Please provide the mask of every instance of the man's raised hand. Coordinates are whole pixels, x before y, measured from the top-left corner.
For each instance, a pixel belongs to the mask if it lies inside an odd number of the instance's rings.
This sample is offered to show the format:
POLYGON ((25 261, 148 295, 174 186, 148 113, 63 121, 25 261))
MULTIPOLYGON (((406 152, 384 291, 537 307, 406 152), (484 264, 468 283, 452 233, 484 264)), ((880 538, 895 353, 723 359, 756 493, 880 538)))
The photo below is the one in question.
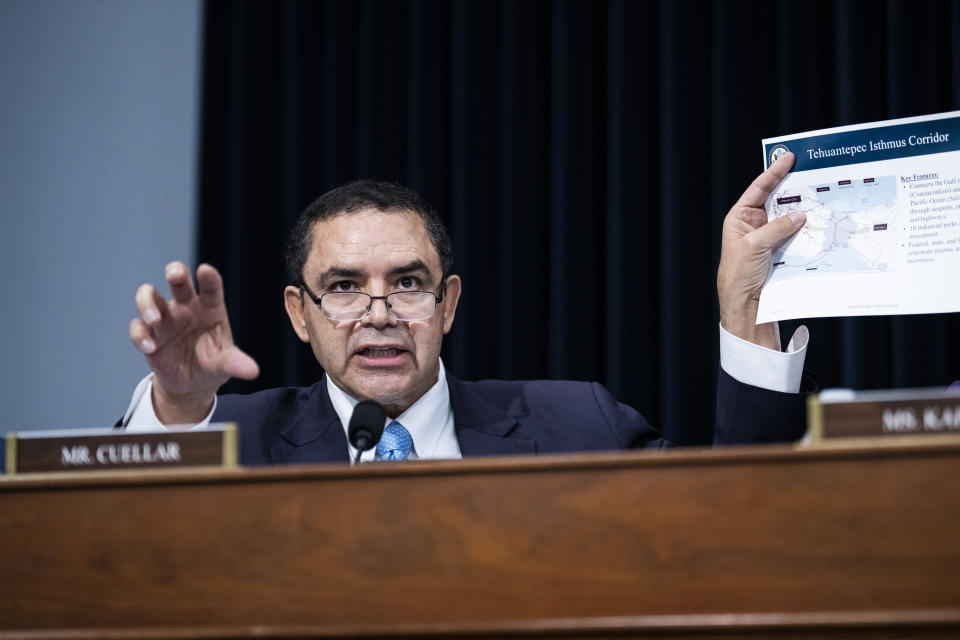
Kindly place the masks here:
POLYGON ((165 300, 151 284, 144 284, 136 292, 136 302, 140 315, 130 322, 130 337, 135 346, 144 353, 153 372, 153 401, 156 414, 163 424, 192 424, 201 421, 210 410, 217 390, 231 377, 254 379, 259 373, 259 367, 252 358, 234 345, 224 301, 222 278, 214 267, 203 263, 197 269, 197 287, 195 291, 188 267, 180 262, 172 262, 166 266, 165 274, 171 290, 171 300, 165 300))
POLYGON ((768 222, 764 206, 766 199, 790 170, 794 161, 793 153, 787 153, 757 177, 727 214, 723 224, 721 258, 717 278, 721 324, 725 330, 741 338, 762 346, 775 349, 779 347, 776 335, 775 323, 756 324, 757 311, 761 289, 769 273, 773 251, 781 243, 802 227, 806 219, 802 212, 796 211, 768 222))

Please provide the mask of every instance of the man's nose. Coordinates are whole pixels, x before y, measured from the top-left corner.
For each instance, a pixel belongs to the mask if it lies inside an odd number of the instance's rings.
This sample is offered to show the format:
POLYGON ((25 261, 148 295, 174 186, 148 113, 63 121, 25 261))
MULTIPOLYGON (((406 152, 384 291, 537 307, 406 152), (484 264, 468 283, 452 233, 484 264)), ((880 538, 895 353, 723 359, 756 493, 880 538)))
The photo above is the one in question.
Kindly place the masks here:
POLYGON ((366 315, 361 320, 361 324, 377 327, 396 325, 398 321, 393 313, 390 311, 389 306, 385 297, 372 297, 370 309, 366 315))

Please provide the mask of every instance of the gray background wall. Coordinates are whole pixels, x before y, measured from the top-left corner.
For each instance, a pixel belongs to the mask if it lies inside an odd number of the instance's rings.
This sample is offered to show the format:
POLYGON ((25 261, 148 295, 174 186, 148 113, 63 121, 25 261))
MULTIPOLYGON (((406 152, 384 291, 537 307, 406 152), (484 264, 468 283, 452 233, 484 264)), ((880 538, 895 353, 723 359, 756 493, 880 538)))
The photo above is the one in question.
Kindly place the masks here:
POLYGON ((0 432, 51 427, 109 426, 124 412, 134 385, 149 369, 128 340, 128 321, 135 315, 134 292, 143 281, 162 281, 163 267, 170 259, 193 260, 194 243, 200 53, 202 7, 199 0, 0 0, 0 360, 0 432))

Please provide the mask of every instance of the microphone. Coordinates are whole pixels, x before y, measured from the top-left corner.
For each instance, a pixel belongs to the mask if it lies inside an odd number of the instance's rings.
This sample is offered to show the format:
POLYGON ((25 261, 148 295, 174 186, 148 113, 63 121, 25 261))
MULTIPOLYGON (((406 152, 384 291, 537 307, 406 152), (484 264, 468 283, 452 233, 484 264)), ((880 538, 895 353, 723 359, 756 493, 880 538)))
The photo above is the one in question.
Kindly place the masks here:
POLYGON ((348 429, 348 436, 350 443, 358 450, 354 462, 358 463, 363 452, 372 448, 379 441, 385 426, 386 415, 382 406, 376 400, 360 400, 353 410, 348 429))

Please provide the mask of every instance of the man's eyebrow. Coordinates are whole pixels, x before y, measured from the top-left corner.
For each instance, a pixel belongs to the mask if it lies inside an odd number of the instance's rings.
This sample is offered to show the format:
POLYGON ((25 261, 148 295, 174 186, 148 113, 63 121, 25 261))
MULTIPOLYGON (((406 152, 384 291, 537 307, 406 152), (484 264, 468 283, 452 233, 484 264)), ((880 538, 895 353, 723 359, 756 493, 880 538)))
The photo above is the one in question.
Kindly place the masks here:
MULTIPOLYGON (((321 286, 325 286, 329 282, 341 279, 361 279, 365 276, 365 272, 359 269, 339 267, 332 267, 319 275, 317 281, 321 286)), ((387 276, 394 277, 420 272, 426 275, 432 275, 426 264, 421 259, 415 259, 408 263, 394 267, 389 270, 387 276)))
POLYGON ((335 279, 355 279, 363 277, 363 272, 358 269, 352 269, 337 267, 332 267, 318 276, 318 282, 322 285, 335 279))
POLYGON ((418 259, 416 259, 406 264, 392 268, 387 274, 391 276, 397 276, 404 275, 420 271, 428 275, 431 275, 429 269, 425 263, 418 259))

